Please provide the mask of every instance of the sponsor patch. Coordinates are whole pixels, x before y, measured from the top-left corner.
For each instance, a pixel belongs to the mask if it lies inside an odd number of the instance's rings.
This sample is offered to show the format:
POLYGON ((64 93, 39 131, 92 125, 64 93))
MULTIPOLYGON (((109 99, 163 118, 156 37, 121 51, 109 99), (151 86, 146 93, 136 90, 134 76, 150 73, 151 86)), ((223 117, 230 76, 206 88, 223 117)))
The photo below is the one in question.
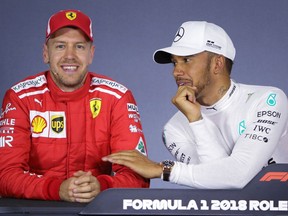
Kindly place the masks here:
POLYGON ((271 128, 265 127, 261 125, 255 125, 253 130, 257 132, 266 132, 264 133, 269 134, 271 130, 271 128))
POLYGON ((101 105, 102 103, 100 98, 93 98, 95 99, 91 99, 90 102, 90 108, 92 115, 93 118, 96 118, 100 112, 101 108, 101 105))
POLYGON ((144 142, 142 138, 143 137, 140 137, 137 145, 135 149, 137 150, 144 155, 147 156, 147 154, 144 142))
POLYGON ((13 138, 14 140, 13 136, 0 136, 0 148, 7 147, 13 147, 12 144, 13 138))
POLYGON ((139 115, 137 114, 128 114, 128 118, 130 119, 134 119, 134 122, 140 122, 141 120, 139 115))
POLYGON ((136 132, 142 133, 143 131, 135 125, 129 125, 129 129, 131 133, 138 133, 136 132))
POLYGON ((254 134, 250 134, 248 133, 244 135, 245 139, 251 139, 255 141, 258 141, 267 143, 269 141, 267 137, 264 137, 260 135, 254 134))
POLYGON ((135 104, 131 103, 127 103, 127 108, 128 112, 136 112, 138 115, 139 111, 138 113, 138 108, 135 104))
POLYGON ((213 41, 208 40, 207 39, 206 46, 219 50, 221 50, 223 48, 219 45, 218 45, 213 41))
POLYGON ((51 111, 41 112, 33 110, 31 110, 30 113, 30 117, 31 127, 32 137, 37 137, 58 138, 66 138, 66 118, 65 113, 60 111, 58 112, 51 111))
POLYGON ((271 93, 268 97, 266 101, 266 103, 270 106, 275 106, 276 104, 276 94, 275 93, 271 93))
POLYGON ((257 117, 265 117, 265 116, 277 118, 281 118, 281 113, 279 112, 268 110, 269 111, 264 110, 266 111, 261 111, 257 112, 257 117))
POLYGON ((7 103, 9 104, 6 104, 6 106, 4 110, 1 108, 0 118, 3 118, 5 114, 6 114, 11 111, 15 111, 16 109, 16 107, 13 107, 11 103, 7 103))
POLYGON ((46 83, 47 83, 46 77, 44 75, 40 75, 42 76, 39 76, 33 79, 27 80, 26 80, 15 85, 11 88, 15 93, 17 93, 25 89, 28 89, 34 87, 39 87, 45 84, 46 83))
POLYGON ((32 120, 31 124, 32 128, 31 128, 33 133, 40 134, 38 133, 42 133, 47 126, 47 123, 45 119, 41 116, 35 116, 32 120))
POLYGON ((67 19, 71 20, 71 21, 76 19, 77 15, 75 12, 71 11, 67 12, 66 11, 66 15, 65 13, 67 19))
POLYGON ((98 78, 97 77, 93 77, 91 83, 91 85, 104 85, 117 90, 123 93, 124 93, 128 90, 125 86, 118 83, 114 81, 108 79, 98 78))
POLYGON ((62 115, 52 115, 51 118, 51 128, 54 132, 59 134, 60 133, 64 130, 64 116, 62 115))
POLYGON ((239 130, 239 135, 243 134, 243 133, 246 129, 245 120, 244 120, 239 123, 239 127, 238 132, 239 130))

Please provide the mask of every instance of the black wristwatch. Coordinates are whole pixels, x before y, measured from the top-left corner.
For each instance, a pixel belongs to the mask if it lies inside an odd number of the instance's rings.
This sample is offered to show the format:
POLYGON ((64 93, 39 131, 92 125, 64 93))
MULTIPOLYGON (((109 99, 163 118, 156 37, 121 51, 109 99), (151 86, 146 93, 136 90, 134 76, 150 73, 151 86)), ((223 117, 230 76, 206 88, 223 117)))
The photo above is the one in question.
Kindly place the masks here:
POLYGON ((174 161, 168 160, 164 160, 166 161, 162 161, 161 163, 163 166, 163 181, 169 181, 170 175, 172 168, 174 165, 175 164, 174 161))

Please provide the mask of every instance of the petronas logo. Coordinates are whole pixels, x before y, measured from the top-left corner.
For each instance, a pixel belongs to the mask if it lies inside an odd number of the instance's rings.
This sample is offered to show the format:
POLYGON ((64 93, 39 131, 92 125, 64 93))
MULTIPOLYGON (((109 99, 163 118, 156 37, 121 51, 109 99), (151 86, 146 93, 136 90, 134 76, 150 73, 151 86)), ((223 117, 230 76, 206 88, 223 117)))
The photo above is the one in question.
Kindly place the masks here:
POLYGON ((271 93, 268 97, 266 101, 266 103, 270 106, 275 106, 276 104, 276 94, 275 93, 271 93))
POLYGON ((246 129, 245 120, 244 120, 240 122, 239 125, 239 135, 243 134, 246 129))

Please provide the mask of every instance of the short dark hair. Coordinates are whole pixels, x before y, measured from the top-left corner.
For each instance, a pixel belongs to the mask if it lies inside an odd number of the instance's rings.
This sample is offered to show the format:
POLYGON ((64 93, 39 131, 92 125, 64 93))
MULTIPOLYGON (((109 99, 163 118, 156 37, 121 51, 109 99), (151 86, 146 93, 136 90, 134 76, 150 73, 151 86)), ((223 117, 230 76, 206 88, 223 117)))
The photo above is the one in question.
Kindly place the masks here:
POLYGON ((233 65, 234 62, 230 59, 225 57, 225 65, 228 72, 230 76, 231 74, 231 73, 233 65))
MULTIPOLYGON (((230 59, 224 56, 223 56, 225 59, 225 66, 227 71, 230 76, 231 74, 231 73, 233 65, 233 61, 230 59)), ((211 58, 214 56, 218 56, 220 55, 209 51, 206 51, 208 54, 209 61, 211 61, 211 58)))

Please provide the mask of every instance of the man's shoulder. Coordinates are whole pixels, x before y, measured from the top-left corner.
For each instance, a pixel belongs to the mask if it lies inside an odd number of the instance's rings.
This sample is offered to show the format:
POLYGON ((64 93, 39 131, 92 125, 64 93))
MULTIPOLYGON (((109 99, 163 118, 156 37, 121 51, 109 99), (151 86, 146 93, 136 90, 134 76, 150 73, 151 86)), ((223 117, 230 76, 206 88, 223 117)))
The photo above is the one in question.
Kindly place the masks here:
POLYGON ((100 74, 89 72, 91 79, 91 85, 90 85, 92 89, 98 88, 99 89, 105 89, 111 91, 116 91, 121 93, 124 94, 129 90, 127 87, 119 82, 118 82, 112 78, 111 77, 100 74))
POLYGON ((16 93, 18 93, 25 90, 26 91, 28 91, 32 89, 35 90, 35 88, 40 88, 47 85, 47 80, 45 71, 37 74, 29 76, 23 79, 11 87, 11 90, 15 92, 16 93))
POLYGON ((271 107, 283 109, 287 109, 288 101, 288 100, 287 96, 283 90, 277 87, 272 86, 250 85, 246 85, 242 84, 243 85, 240 85, 241 98, 242 99, 238 98, 241 104, 241 100, 243 104, 246 108, 251 107, 253 108, 261 106, 262 108, 267 107, 265 108, 271 107))
POLYGON ((243 95, 244 93, 248 94, 251 96, 253 95, 254 99, 255 98, 261 99, 261 97, 264 97, 272 95, 277 95, 280 97, 282 97, 287 98, 287 97, 284 91, 281 89, 277 87, 273 86, 255 85, 239 84, 240 89, 243 95))
POLYGON ((279 88, 275 86, 271 86, 259 85, 254 85, 248 84, 238 83, 239 86, 242 91, 252 91, 262 93, 273 91, 281 91, 279 92, 283 91, 279 88))

